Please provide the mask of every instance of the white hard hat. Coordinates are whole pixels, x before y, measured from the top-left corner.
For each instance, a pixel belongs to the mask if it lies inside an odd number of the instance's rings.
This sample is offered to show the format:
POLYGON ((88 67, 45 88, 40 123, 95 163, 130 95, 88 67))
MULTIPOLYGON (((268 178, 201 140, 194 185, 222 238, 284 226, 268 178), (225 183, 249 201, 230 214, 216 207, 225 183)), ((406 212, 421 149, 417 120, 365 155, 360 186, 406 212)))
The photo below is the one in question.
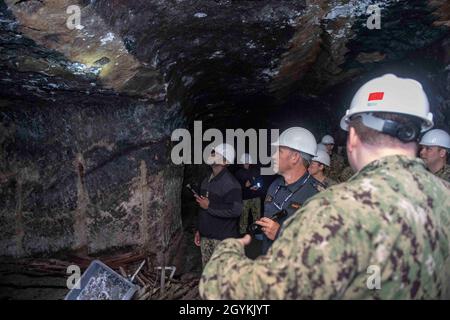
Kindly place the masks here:
POLYGON ((421 84, 417 81, 412 79, 400 78, 392 74, 387 74, 381 77, 376 78, 368 82, 358 90, 353 99, 350 107, 341 121, 341 129, 348 131, 348 121, 352 115, 377 112, 382 112, 402 114, 413 116, 422 120, 422 132, 426 131, 433 127, 433 115, 429 111, 429 102, 421 84))
POLYGON ((214 147, 214 151, 216 156, 219 155, 223 157, 228 163, 232 164, 234 161, 235 155, 235 151, 233 146, 229 144, 219 144, 218 146, 214 147))
POLYGON ((446 132, 444 130, 438 129, 434 129, 429 131, 421 138, 420 145, 431 146, 438 146, 443 148, 450 149, 450 135, 446 132))
POLYGON ((333 137, 329 135, 325 135, 322 139, 321 143, 324 144, 335 144, 334 138, 333 137))
POLYGON ((253 160, 250 154, 246 153, 245 153, 241 155, 240 159, 240 163, 245 164, 254 164, 253 160))
POLYGON ((277 142, 276 142, 271 145, 279 146, 283 146, 288 147, 295 150, 303 152, 312 156, 316 156, 317 147, 317 143, 315 138, 311 132, 306 129, 299 127, 291 127, 283 132, 280 136, 277 142))
POLYGON ((329 167, 330 165, 330 158, 329 154, 325 151, 321 150, 319 150, 318 149, 317 154, 312 160, 312 161, 316 161, 329 167))
POLYGON ((318 145, 317 143, 317 151, 323 151, 327 152, 327 148, 323 143, 319 143, 318 145))

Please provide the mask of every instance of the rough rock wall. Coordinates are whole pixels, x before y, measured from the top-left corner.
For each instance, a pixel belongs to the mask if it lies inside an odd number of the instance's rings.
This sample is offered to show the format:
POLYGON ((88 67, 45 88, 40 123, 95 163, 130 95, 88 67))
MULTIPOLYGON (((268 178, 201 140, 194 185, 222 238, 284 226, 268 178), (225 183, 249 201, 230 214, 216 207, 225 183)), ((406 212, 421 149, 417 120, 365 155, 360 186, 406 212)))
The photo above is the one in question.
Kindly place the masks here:
POLYGON ((224 123, 222 116, 234 115, 244 90, 250 102, 252 96, 260 94, 271 77, 272 59, 281 53, 293 30, 293 22, 301 13, 304 1, 216 2, 188 1, 131 1, 1 0, 0 5, 0 74, 1 78, 0 121, 0 182, 1 216, 0 255, 37 255, 71 249, 86 249, 92 253, 116 247, 139 246, 158 254, 167 247, 167 260, 175 255, 181 235, 180 199, 182 168, 170 166, 168 139, 173 129, 183 126, 186 117, 206 117, 224 123), (81 9, 81 25, 76 28, 67 28, 68 5, 78 5, 81 9))
POLYGON ((1 116, 3 137, 0 161, 2 165, 1 197, 3 205, 0 212, 2 217, 0 249, 2 254, 18 255, 39 253, 87 246, 90 252, 132 245, 142 245, 155 251, 163 239, 171 239, 181 225, 179 204, 182 169, 170 166, 167 156, 170 152, 166 128, 160 128, 157 122, 159 105, 140 104, 127 99, 99 96, 82 101, 67 94, 65 105, 60 105, 56 114, 52 104, 40 102, 33 105, 27 105, 18 100, 3 106, 1 116), (158 234, 161 230, 165 233, 163 238, 158 234), (89 108, 83 107, 84 103, 90 103, 89 108))
POLYGON ((5 3, 0 3, 0 79, 0 234, 0 255, 20 256, 50 254, 64 250, 81 250, 93 253, 114 248, 141 248, 162 258, 161 253, 165 251, 167 260, 176 253, 181 234, 180 197, 183 168, 170 165, 170 134, 182 121, 179 110, 166 106, 164 86, 158 85, 158 75, 120 50, 120 43, 102 45, 100 33, 93 33, 89 44, 83 48, 65 27, 58 27, 63 15, 52 15, 48 12, 56 2, 40 3, 33 1, 13 6, 14 10, 7 10, 5 3), (81 57, 87 47, 95 44, 99 55, 109 57, 118 52, 117 59, 124 68, 105 70, 81 57), (137 76, 134 80, 135 86, 129 81, 137 76))

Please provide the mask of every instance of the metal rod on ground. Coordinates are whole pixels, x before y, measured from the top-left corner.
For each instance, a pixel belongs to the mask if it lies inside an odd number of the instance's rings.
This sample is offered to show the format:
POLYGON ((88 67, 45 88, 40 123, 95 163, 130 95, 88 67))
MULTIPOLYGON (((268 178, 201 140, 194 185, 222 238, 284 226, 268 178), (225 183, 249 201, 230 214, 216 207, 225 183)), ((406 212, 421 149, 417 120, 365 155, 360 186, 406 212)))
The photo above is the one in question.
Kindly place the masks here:
POLYGON ((167 268, 172 270, 170 276, 169 275, 169 279, 170 281, 173 277, 176 271, 176 267, 174 266, 169 267, 167 268))
POLYGON ((161 267, 161 279, 160 288, 161 286, 160 295, 162 296, 164 295, 165 287, 165 266, 161 267))
POLYGON ((146 261, 145 259, 144 259, 141 264, 140 264, 138 268, 131 278, 130 281, 133 282, 133 281, 136 276, 140 271, 144 265, 146 261))
POLYGON ((161 282, 160 296, 161 298, 164 294, 165 278, 165 271, 166 257, 165 259, 166 251, 166 242, 164 226, 165 226, 165 213, 166 212, 162 211, 161 216, 161 226, 159 236, 160 236, 161 250, 161 260, 160 258, 161 266, 161 282))
POLYGON ((161 270, 160 287, 160 294, 161 298, 164 294, 165 290, 165 271, 166 269, 171 270, 171 272, 169 276, 169 279, 168 283, 170 283, 176 271, 176 267, 174 266, 170 266, 168 267, 164 266, 162 267, 158 267, 155 269, 161 270))

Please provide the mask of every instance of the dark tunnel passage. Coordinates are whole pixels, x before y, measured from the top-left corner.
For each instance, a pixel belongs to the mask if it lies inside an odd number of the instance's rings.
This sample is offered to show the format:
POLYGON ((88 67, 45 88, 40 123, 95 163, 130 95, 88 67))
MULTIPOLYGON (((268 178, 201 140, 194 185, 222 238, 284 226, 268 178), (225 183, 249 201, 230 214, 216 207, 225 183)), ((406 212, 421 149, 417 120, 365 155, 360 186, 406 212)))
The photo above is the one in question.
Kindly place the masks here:
POLYGON ((389 73, 418 80, 427 92, 437 128, 450 130, 450 8, 447 0, 419 1, 270 0, 252 1, 220 0, 209 1, 193 0, 87 0, 35 1, 0 0, 0 258, 24 258, 61 257, 73 252, 90 256, 135 250, 145 252, 159 265, 175 265, 179 274, 199 275, 201 271, 200 252, 193 242, 197 205, 183 186, 188 183, 199 183, 209 170, 206 165, 174 165, 170 158, 172 146, 171 133, 178 128, 193 130, 194 121, 202 121, 203 129, 249 129, 305 127, 319 140, 325 134, 333 135, 344 154, 346 133, 340 129, 339 122, 357 89, 370 79, 389 73), (381 29, 369 29, 367 7, 375 3, 381 7, 381 29), (78 25, 75 17, 78 9, 81 17, 78 25))

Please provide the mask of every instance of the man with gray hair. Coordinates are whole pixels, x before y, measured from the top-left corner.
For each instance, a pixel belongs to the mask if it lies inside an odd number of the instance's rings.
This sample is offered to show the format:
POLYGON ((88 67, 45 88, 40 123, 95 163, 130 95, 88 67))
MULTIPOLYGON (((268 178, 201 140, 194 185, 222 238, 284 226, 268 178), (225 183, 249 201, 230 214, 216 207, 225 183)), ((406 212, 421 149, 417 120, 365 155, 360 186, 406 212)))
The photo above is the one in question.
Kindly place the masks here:
POLYGON ((283 132, 280 136, 278 141, 273 144, 277 147, 277 151, 273 157, 275 170, 280 176, 269 187, 264 203, 264 217, 255 223, 262 227, 263 237, 262 253, 265 254, 271 246, 274 240, 278 237, 278 233, 283 222, 302 206, 304 202, 318 192, 315 186, 315 181, 309 173, 307 169, 311 160, 316 154, 317 148, 317 144, 315 139, 311 132, 303 128, 297 127, 292 127, 283 132), (277 221, 270 219, 273 214, 286 210, 287 215, 277 221))

